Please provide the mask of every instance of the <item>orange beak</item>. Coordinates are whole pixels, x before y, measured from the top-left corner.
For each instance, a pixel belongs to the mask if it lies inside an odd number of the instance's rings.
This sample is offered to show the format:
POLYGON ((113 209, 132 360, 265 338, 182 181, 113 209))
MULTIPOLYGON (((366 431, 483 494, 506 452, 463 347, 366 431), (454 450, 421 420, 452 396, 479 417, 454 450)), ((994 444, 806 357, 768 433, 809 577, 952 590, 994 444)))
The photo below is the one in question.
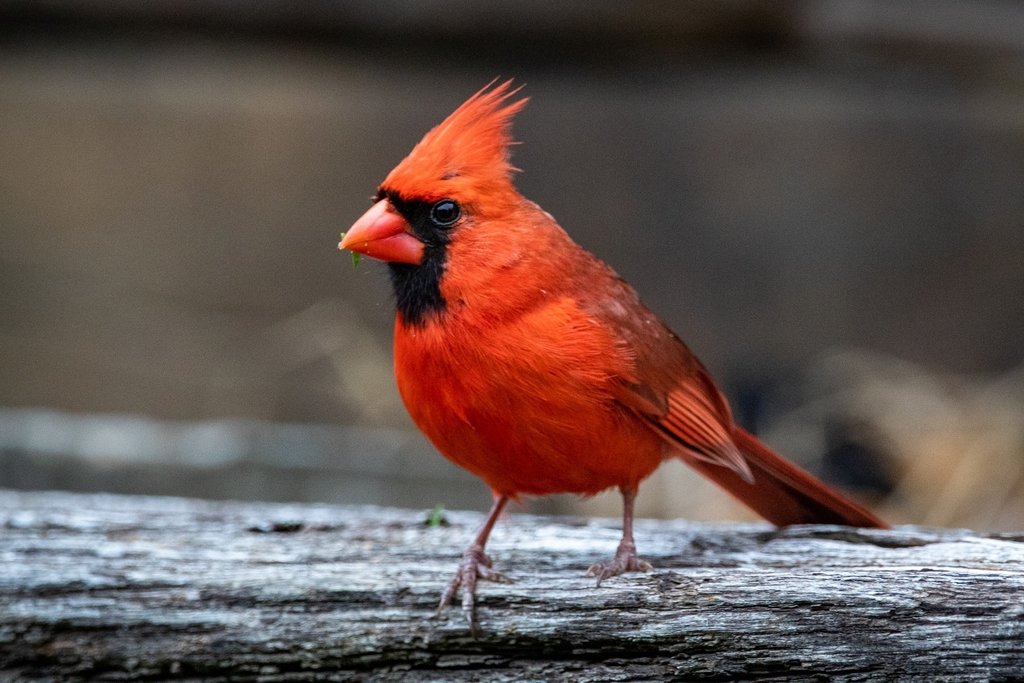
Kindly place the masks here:
POLYGON ((417 264, 422 263, 424 244, 413 234, 410 224, 393 209, 387 199, 381 199, 356 221, 345 234, 339 245, 339 249, 345 249, 384 261, 417 264))

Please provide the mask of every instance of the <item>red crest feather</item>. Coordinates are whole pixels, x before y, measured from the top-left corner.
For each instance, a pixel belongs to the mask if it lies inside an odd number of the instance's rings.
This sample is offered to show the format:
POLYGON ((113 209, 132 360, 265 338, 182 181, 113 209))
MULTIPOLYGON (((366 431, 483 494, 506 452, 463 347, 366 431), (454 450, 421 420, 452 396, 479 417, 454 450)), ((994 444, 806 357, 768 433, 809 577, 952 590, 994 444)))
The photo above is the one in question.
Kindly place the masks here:
POLYGON ((501 189, 511 189, 511 175, 516 170, 509 162, 509 147, 512 143, 510 130, 512 117, 526 105, 528 97, 509 102, 522 88, 512 88, 512 80, 494 86, 493 81, 468 99, 440 124, 428 132, 404 160, 392 170, 382 184, 382 188, 397 191, 401 196, 430 199, 448 196, 458 197, 465 201, 472 201, 474 195, 491 193, 501 189))

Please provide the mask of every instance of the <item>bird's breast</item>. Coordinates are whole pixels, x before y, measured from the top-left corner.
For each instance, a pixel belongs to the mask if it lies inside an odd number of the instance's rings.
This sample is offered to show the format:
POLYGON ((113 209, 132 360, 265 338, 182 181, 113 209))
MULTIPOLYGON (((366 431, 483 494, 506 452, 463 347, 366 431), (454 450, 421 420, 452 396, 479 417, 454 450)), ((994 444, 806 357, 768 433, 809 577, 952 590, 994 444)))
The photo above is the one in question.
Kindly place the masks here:
POLYGON ((593 493, 612 486, 635 484, 656 468, 662 457, 663 443, 630 411, 614 401, 612 384, 618 377, 629 376, 631 359, 607 328, 581 310, 570 297, 558 297, 501 321, 483 321, 453 314, 438 317, 419 325, 406 325, 399 317, 395 332, 395 368, 399 391, 414 422, 446 457, 485 480, 496 491, 510 495, 564 492, 593 493))

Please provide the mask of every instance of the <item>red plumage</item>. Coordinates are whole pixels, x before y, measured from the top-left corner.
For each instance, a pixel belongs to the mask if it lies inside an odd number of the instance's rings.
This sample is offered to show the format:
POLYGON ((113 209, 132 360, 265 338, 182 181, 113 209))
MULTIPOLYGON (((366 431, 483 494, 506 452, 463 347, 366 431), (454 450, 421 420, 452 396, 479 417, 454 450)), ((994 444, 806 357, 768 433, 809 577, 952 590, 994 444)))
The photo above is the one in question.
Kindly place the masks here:
POLYGON ((447 458, 481 478, 495 493, 496 505, 442 600, 442 607, 461 586, 464 606, 473 624, 473 594, 477 577, 492 575, 483 548, 493 522, 508 499, 565 492, 592 494, 614 486, 625 494, 624 537, 615 559, 594 567, 599 580, 625 571, 648 568, 636 555, 631 533, 633 497, 639 484, 667 457, 679 457, 775 524, 820 523, 885 526, 877 517, 776 454, 733 423, 728 404, 699 360, 639 299, 635 291, 609 267, 573 242, 550 215, 515 191, 509 161, 510 119, 525 103, 508 82, 478 92, 429 133, 380 185, 376 206, 354 225, 339 246, 390 261, 398 305, 394 335, 395 369, 399 390, 413 420, 447 458))

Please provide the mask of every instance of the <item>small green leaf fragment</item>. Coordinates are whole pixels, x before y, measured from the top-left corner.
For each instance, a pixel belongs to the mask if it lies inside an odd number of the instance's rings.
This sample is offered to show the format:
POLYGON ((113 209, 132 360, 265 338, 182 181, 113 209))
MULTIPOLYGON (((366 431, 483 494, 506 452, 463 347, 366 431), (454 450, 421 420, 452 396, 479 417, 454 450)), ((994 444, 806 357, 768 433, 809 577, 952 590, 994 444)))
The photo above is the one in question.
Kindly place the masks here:
POLYGON ((425 524, 429 528, 438 528, 450 525, 444 514, 445 511, 443 505, 437 504, 428 514, 425 524))
MULTIPOLYGON (((361 258, 361 254, 354 251, 350 251, 351 256, 354 268, 358 268, 361 258)), ((343 241, 347 232, 340 232, 339 240, 343 241)))

